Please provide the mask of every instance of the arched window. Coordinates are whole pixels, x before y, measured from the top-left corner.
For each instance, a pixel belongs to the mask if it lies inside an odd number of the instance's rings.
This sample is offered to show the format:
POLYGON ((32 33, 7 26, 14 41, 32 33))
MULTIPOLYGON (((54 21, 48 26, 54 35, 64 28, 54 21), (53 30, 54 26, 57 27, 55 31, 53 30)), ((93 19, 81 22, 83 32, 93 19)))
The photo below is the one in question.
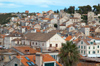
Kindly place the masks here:
POLYGON ((37 43, 36 44, 37 46, 37 43))
POLYGON ((34 46, 34 41, 33 44, 34 46))
POLYGON ((18 64, 15 64, 15 66, 18 66, 18 64))
POLYGON ((52 47, 52 44, 50 44, 50 47, 52 47))
POLYGON ((58 44, 56 44, 56 47, 58 47, 58 44))
POLYGON ((31 43, 30 41, 30 45, 31 47, 31 43))

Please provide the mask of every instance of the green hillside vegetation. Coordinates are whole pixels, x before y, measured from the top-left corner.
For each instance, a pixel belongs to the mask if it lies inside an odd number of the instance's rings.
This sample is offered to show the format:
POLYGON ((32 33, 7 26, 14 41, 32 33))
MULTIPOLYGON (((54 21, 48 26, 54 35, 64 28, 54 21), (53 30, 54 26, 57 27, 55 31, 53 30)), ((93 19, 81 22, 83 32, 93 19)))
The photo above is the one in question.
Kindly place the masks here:
POLYGON ((5 24, 9 22, 10 22, 11 17, 18 17, 15 15, 10 14, 12 13, 8 13, 6 14, 0 14, 0 24, 5 24))

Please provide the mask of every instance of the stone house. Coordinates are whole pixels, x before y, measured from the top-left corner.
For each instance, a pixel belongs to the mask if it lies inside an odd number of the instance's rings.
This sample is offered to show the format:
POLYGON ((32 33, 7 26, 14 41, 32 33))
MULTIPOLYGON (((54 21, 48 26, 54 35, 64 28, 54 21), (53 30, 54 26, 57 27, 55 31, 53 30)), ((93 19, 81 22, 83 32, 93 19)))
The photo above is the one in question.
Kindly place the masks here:
POLYGON ((65 41, 62 37, 55 33, 29 33, 25 35, 22 39, 22 44, 28 45, 34 47, 39 47, 43 49, 44 50, 53 50, 54 48, 54 50, 58 49, 58 51, 61 47, 63 42, 64 44, 65 42, 65 41), (32 37, 33 36, 35 37, 32 37), (40 39, 40 37, 41 37, 41 38, 40 39))
POLYGON ((6 36, 4 40, 4 46, 7 48, 11 48, 13 46, 11 42, 11 41, 16 38, 20 38, 23 37, 23 34, 16 32, 12 33, 11 34, 6 36))
POLYGON ((82 31, 85 35, 86 36, 90 36, 90 27, 89 26, 85 26, 81 28, 81 33, 82 31))
POLYGON ((100 43, 100 38, 95 38, 93 39, 83 39, 77 43, 77 46, 81 55, 89 57, 100 57, 100 49, 99 51, 100 43))
POLYGON ((94 16, 95 16, 94 12, 88 12, 88 21, 91 22, 89 21, 94 21, 94 16))

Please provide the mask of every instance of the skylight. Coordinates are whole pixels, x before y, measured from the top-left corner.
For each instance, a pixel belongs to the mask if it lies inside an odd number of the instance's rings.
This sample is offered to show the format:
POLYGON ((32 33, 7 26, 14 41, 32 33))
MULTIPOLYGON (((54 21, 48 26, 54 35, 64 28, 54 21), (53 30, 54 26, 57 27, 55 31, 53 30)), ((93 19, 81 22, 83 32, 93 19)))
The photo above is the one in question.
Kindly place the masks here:
POLYGON ((30 60, 28 57, 25 57, 29 62, 30 60))
POLYGON ((26 63, 30 66, 33 66, 36 65, 32 62, 28 62, 26 63))

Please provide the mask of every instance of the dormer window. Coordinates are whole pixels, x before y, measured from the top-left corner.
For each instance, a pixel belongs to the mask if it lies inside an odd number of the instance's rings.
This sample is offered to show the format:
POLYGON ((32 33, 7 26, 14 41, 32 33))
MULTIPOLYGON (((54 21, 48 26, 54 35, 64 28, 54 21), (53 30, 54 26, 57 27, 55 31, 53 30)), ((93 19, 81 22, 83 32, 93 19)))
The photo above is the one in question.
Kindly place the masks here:
POLYGON ((95 39, 94 42, 95 44, 95 39))
POLYGON ((25 50, 25 52, 29 52, 29 50, 25 50))
POLYGON ((90 42, 90 44, 93 44, 93 42, 90 42))
POLYGON ((81 44, 83 44, 83 41, 81 41, 81 44))

